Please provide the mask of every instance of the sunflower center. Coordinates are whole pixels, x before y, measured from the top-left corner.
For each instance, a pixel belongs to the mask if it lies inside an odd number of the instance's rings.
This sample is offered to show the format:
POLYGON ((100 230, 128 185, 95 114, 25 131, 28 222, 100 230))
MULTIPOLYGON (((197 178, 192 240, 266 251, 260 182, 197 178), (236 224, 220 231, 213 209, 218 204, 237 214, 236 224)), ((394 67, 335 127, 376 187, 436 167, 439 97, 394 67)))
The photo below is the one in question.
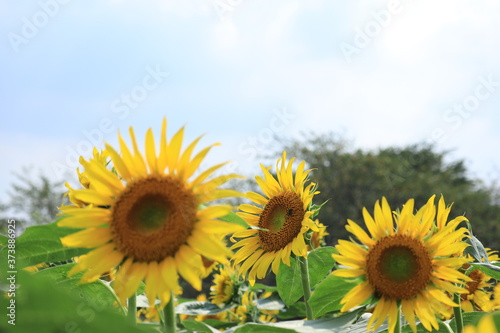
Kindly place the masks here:
POLYGON ((186 242, 194 227, 197 211, 197 201, 192 191, 186 188, 181 180, 168 176, 158 176, 154 175, 130 184, 117 200, 112 209, 112 219, 110 227, 114 235, 114 241, 118 249, 127 256, 139 261, 162 261, 165 257, 175 255, 180 246, 186 242))
POLYGON ((419 294, 426 286, 430 281, 432 270, 432 264, 429 252, 420 240, 404 235, 392 235, 380 239, 368 253, 367 258, 367 278, 379 297, 384 296, 388 298, 398 300, 411 298, 419 294))
POLYGON ((286 191, 275 196, 269 200, 260 216, 258 226, 264 229, 268 229, 268 231, 259 230, 259 236, 262 248, 267 252, 277 251, 283 248, 291 242, 300 232, 305 214, 302 201, 299 195, 291 191, 286 191))
POLYGON ((466 288, 468 292, 468 294, 463 294, 461 295, 462 299, 467 299, 467 295, 472 295, 478 290, 481 283, 484 279, 484 273, 478 270, 474 270, 469 274, 469 278, 473 280, 466 283, 466 288))

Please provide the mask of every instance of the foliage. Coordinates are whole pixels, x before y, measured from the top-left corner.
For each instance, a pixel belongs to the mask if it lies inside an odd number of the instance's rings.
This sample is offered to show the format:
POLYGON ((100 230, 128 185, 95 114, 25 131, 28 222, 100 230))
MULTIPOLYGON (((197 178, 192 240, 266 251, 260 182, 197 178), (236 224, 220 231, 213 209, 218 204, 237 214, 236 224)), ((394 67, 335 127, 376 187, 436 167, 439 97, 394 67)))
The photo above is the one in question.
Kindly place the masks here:
POLYGON ((338 239, 348 238, 344 227, 348 218, 358 222, 362 220, 361 211, 364 206, 370 209, 375 201, 385 196, 393 206, 400 206, 410 198, 414 198, 416 207, 423 205, 432 194, 443 194, 448 202, 455 202, 451 214, 456 216, 464 214, 473 224, 475 232, 487 247, 500 248, 500 203, 498 199, 498 188, 495 184, 487 188, 481 181, 469 177, 466 162, 462 160, 450 161, 449 152, 437 152, 433 146, 426 144, 417 144, 399 148, 395 147, 383 148, 376 151, 351 150, 347 141, 331 133, 326 135, 316 134, 308 134, 305 139, 279 139, 283 143, 282 150, 286 150, 289 154, 307 162, 309 167, 313 169, 312 178, 318 185, 321 193, 316 196, 318 202, 328 201, 318 216, 319 220, 333 230, 327 238, 328 244, 332 244, 338 239))
MULTIPOLYGON (((20 173, 15 173, 15 180, 11 185, 11 191, 7 193, 9 197, 7 203, 0 203, 0 214, 7 218, 14 218, 18 223, 19 228, 16 232, 20 233, 27 227, 31 225, 37 225, 49 223, 54 220, 58 212, 58 207, 66 203, 67 199, 64 196, 64 189, 62 181, 55 181, 51 179, 46 174, 41 173, 37 176, 33 176, 33 169, 29 167, 24 167, 20 173)), ((2 234, 7 230, 0 230, 2 234)))

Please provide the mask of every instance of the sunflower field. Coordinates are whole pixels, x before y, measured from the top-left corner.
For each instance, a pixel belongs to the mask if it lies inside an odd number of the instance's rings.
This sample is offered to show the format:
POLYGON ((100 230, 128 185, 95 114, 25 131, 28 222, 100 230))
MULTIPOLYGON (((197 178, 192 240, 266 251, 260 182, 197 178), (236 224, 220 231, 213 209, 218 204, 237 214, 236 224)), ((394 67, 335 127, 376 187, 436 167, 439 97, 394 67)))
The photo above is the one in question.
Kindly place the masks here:
POLYGON ((348 220, 346 227, 350 239, 339 240, 335 246, 325 246, 324 237, 337 231, 328 229, 316 217, 324 205, 335 207, 336 202, 315 202, 322 185, 311 181, 307 161, 299 161, 283 152, 274 166, 260 165, 261 173, 255 176, 256 191, 243 193, 228 186, 242 176, 225 172, 226 161, 204 169, 204 159, 217 144, 197 149, 201 137, 184 145, 184 127, 167 137, 167 122, 165 118, 156 139, 152 129, 146 131, 144 150, 138 146, 134 130, 129 128, 129 143, 118 133, 119 148, 106 144, 104 149, 94 148, 94 156, 82 156, 77 173, 80 185, 75 188, 66 183, 69 204, 59 208, 58 218, 50 224, 29 227, 19 236, 15 219, 7 219, 7 235, 0 236, 1 310, 0 332, 226 332, 230 333, 269 332, 440 332, 447 333, 500 332, 500 259, 496 249, 485 248, 473 234, 474 222, 465 215, 452 216, 450 203, 440 194, 432 195, 423 206, 416 206, 413 197, 400 207, 392 207, 384 196, 362 211, 363 221, 348 220), (197 297, 187 297, 186 287, 196 291, 197 297), (243 202, 236 208, 228 203, 235 198, 243 202))

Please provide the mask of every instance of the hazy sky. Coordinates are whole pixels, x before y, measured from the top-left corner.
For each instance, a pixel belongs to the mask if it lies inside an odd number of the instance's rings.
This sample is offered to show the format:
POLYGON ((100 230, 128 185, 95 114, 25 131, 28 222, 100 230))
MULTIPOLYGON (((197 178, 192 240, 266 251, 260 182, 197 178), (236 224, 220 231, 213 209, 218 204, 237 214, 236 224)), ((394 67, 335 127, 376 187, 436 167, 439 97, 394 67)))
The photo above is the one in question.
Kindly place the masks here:
POLYGON ((300 138, 301 131, 336 132, 353 142, 354 147, 370 149, 422 142, 435 142, 439 150, 452 150, 451 158, 465 160, 472 176, 488 180, 500 178, 500 19, 500 2, 494 0, 474 1, 448 0, 438 1, 216 0, 136 1, 0 0, 0 149, 4 158, 0 164, 0 200, 4 199, 14 171, 20 171, 22 166, 31 166, 55 179, 62 179, 66 171, 73 175, 78 155, 89 156, 90 147, 105 142, 115 143, 118 129, 124 134, 132 124, 141 140, 149 126, 159 133, 163 116, 168 117, 170 134, 186 123, 189 141, 206 132, 201 147, 216 141, 222 143, 210 156, 206 165, 232 159, 236 171, 258 170, 255 153, 266 151, 272 133, 300 138))

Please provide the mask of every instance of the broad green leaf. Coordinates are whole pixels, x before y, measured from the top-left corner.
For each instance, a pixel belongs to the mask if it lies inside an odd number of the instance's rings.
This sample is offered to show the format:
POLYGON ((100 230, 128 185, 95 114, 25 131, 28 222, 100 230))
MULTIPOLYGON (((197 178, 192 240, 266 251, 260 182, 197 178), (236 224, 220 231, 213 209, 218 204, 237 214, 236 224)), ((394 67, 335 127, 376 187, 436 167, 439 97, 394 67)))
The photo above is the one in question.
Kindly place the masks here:
MULTIPOLYGON (((87 253, 90 249, 78 248, 71 248, 65 247, 60 243, 60 238, 81 230, 76 228, 60 227, 57 226, 57 221, 49 224, 29 227, 23 234, 16 239, 15 247, 16 265, 18 269, 29 266, 35 265, 46 262, 58 262, 70 260, 72 258, 87 253)), ((0 258, 7 258, 7 249, 5 246, 0 252, 0 258)))
POLYGON ((292 329, 280 328, 274 326, 261 324, 252 323, 248 323, 241 326, 240 326, 233 330, 229 330, 225 332, 244 333, 293 333, 298 332, 292 329))
MULTIPOLYGON (((292 256, 290 259, 290 267, 282 263, 281 265, 276 279, 277 283, 278 292, 285 305, 290 306, 303 296, 302 278, 299 260, 303 258, 296 259, 292 256)), ((331 255, 334 251, 334 247, 325 247, 321 248, 318 248, 310 252, 307 257, 311 289, 328 274, 332 268, 335 262, 331 255)))
POLYGON ((0 250, 3 246, 7 245, 9 237, 8 239, 8 237, 1 234, 0 235, 0 250))
POLYGON ((185 320, 181 323, 183 324, 185 328, 189 329, 191 331, 203 333, 220 333, 220 331, 213 327, 203 322, 195 321, 197 320, 185 320))
POLYGON ((313 312, 314 317, 319 317, 327 313, 340 310, 342 306, 340 302, 347 292, 351 290, 356 284, 348 281, 345 279, 332 275, 330 275, 319 283, 313 293, 309 302, 313 312))
POLYGON ((245 220, 244 220, 239 216, 233 212, 230 212, 230 213, 224 216, 219 218, 220 220, 240 225, 246 228, 250 227, 245 220))
POLYGON ((257 308, 260 310, 281 310, 285 308, 285 306, 280 298, 275 296, 273 297, 274 296, 266 298, 260 299, 258 299, 257 304, 257 308))
POLYGON ((246 324, 235 330, 234 333, 259 332, 288 332, 311 333, 338 332, 346 332, 366 333, 366 325, 359 327, 359 330, 353 330, 354 326, 353 323, 360 314, 357 310, 353 312, 350 312, 335 318, 322 319, 318 320, 301 320, 285 321, 264 325, 250 324, 246 324))
POLYGON ((282 320, 297 319, 306 318, 306 313, 305 306, 304 302, 296 302, 296 303, 289 307, 287 307, 285 311, 278 314, 278 318, 282 320))
POLYGON ((466 241, 470 246, 465 249, 464 251, 464 255, 470 255, 478 262, 489 262, 488 255, 483 245, 480 240, 475 237, 472 232, 472 228, 470 223, 468 222, 467 221, 468 230, 469 228, 470 237, 466 239, 466 241))
POLYGON ((471 267, 473 267, 481 271, 487 275, 497 280, 500 280, 500 267, 493 264, 487 263, 471 263, 471 267))
POLYGON ((290 306, 303 296, 302 282, 300 266, 299 262, 294 257, 290 257, 290 267, 283 263, 281 263, 276 279, 277 286, 279 295, 283 301, 287 306, 290 306))
POLYGON ((176 306, 176 313, 190 315, 214 315, 228 310, 236 306, 234 305, 229 305, 225 307, 220 308, 215 304, 209 302, 194 301, 190 302, 185 302, 176 306))
POLYGON ((35 276, 50 279, 60 288, 70 294, 92 305, 95 309, 108 308, 116 311, 118 309, 111 305, 120 303, 114 292, 108 285, 99 279, 91 283, 81 285, 80 280, 84 272, 81 272, 70 277, 68 277, 68 271, 76 264, 67 264, 45 269, 34 274, 35 276))
POLYGON ((253 286, 249 286, 248 289, 252 291, 259 292, 259 291, 270 292, 275 292, 277 291, 277 287, 275 286, 269 286, 259 283, 255 283, 255 285, 253 286))
POLYGON ((7 309, 12 299, 15 299, 15 327, 8 323, 7 319, 12 320, 3 314, 3 318, 0 322, 0 332, 12 333, 45 332, 75 332, 84 333, 107 332, 123 332, 132 333, 151 332, 151 330, 145 330, 138 326, 132 325, 127 321, 125 316, 111 306, 98 306, 96 302, 90 302, 87 298, 71 292, 52 281, 49 276, 44 276, 40 273, 34 274, 19 270, 16 275, 16 281, 18 287, 13 298, 0 297, 0 309, 7 309))
POLYGON ((239 323, 235 322, 230 322, 222 321, 210 318, 206 318, 208 319, 204 319, 203 322, 209 325, 214 328, 221 329, 226 329, 237 325, 239 323))
MULTIPOLYGON (((478 321, 486 314, 488 314, 485 312, 466 312, 462 314, 463 318, 463 322, 464 326, 469 325, 473 325, 473 326, 477 325, 478 321)), ((455 318, 454 318, 450 320, 449 324, 452 328, 456 328, 455 318)), ((483 332, 481 333, 485 333, 487 332, 483 332)))
POLYGON ((310 279, 310 284, 313 290, 319 282, 324 279, 326 275, 330 272, 334 265, 335 261, 332 256, 334 252, 334 247, 322 247, 314 250, 309 253, 307 258, 308 262, 308 267, 310 279))

